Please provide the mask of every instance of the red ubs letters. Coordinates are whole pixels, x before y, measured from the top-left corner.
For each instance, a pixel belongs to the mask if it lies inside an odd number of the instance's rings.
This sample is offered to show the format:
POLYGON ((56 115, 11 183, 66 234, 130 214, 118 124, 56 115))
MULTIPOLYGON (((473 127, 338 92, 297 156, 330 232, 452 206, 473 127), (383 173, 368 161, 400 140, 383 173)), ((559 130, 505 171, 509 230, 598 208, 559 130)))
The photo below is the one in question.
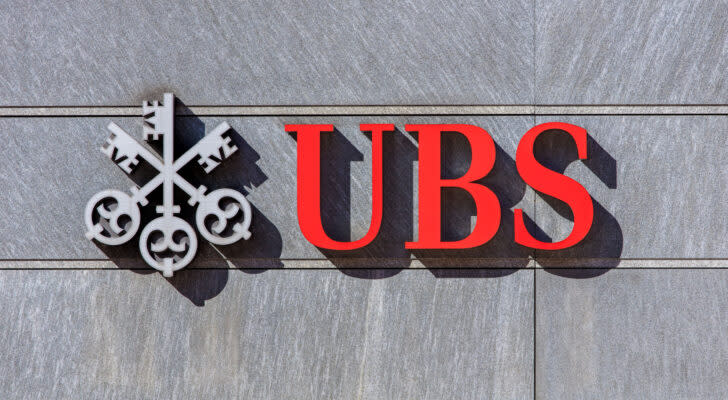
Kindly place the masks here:
MULTIPOLYGON (((419 149, 419 229, 417 242, 405 242, 405 247, 411 249, 459 249, 476 247, 488 242, 496 233, 500 224, 500 204, 495 194, 487 187, 475 182, 488 174, 494 166, 496 154, 495 144, 489 133, 480 127, 462 124, 415 124, 405 126, 405 130, 418 133, 419 149), (476 224, 469 236, 457 241, 442 241, 441 236, 441 189, 446 187, 462 188, 471 195, 476 205, 476 224), (440 147, 442 132, 458 132, 465 136, 471 147, 472 160, 469 170, 461 177, 454 179, 442 179, 440 147)), ((320 194, 320 136, 333 133, 333 125, 286 125, 285 131, 297 133, 298 172, 297 209, 300 228, 306 239, 318 247, 336 250, 353 250, 369 244, 379 232, 382 218, 383 135, 394 131, 393 124, 361 124, 360 129, 364 132, 371 132, 372 144, 372 210, 369 230, 362 238, 349 242, 335 241, 326 234, 322 225, 320 194)), ((593 202, 587 190, 573 179, 544 167, 534 158, 534 143, 540 134, 549 130, 559 130, 571 136, 575 142, 580 159, 587 159, 587 133, 582 127, 560 122, 551 122, 534 126, 522 138, 516 151, 516 167, 523 181, 534 189, 563 201, 572 209, 574 220, 572 231, 567 238, 557 242, 543 242, 531 236, 526 229, 521 208, 514 210, 514 240, 519 244, 536 249, 553 250, 565 249, 579 243, 589 232, 593 219, 593 202)))

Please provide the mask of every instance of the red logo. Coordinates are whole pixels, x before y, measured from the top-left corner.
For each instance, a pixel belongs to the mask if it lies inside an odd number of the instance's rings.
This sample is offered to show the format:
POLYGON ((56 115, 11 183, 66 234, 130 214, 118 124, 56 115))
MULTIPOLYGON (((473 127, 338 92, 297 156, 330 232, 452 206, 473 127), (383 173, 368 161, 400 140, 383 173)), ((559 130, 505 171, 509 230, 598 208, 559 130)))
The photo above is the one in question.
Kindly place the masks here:
MULTIPOLYGON (((500 227, 501 209, 497 196, 490 188, 476 182, 490 173, 496 160, 496 147, 491 135, 478 126, 462 124, 417 124, 404 126, 407 132, 418 132, 419 144, 419 202, 418 241, 404 243, 406 249, 463 249, 481 246, 494 237, 500 227), (442 188, 459 188, 468 192, 476 204, 476 225, 468 236, 458 241, 443 241, 441 235, 442 188), (441 170, 441 137, 444 132, 458 132, 466 138, 471 148, 472 159, 469 169, 462 177, 443 180, 441 170)), ((285 131, 297 134, 297 198, 297 208, 299 225, 305 238, 317 247, 335 250, 353 250, 368 245, 377 235, 381 226, 383 211, 383 135, 394 132, 393 124, 361 124, 361 132, 371 132, 372 144, 372 210, 369 230, 361 239, 347 242, 333 240, 325 232, 322 224, 320 191, 321 183, 321 134, 333 134, 334 125, 285 125, 285 131)), ((583 186, 573 179, 549 169, 539 163, 534 156, 534 143, 542 132, 556 130, 569 135, 575 142, 580 160, 587 159, 587 131, 581 127, 561 122, 551 122, 538 125, 526 132, 519 142, 516 154, 516 167, 521 179, 535 190, 565 202, 572 210, 574 223, 571 233, 563 240, 556 242, 544 242, 535 238, 527 231, 521 209, 514 210, 514 241, 531 249, 558 250, 574 246, 586 237, 592 225, 594 213, 592 198, 583 186)))

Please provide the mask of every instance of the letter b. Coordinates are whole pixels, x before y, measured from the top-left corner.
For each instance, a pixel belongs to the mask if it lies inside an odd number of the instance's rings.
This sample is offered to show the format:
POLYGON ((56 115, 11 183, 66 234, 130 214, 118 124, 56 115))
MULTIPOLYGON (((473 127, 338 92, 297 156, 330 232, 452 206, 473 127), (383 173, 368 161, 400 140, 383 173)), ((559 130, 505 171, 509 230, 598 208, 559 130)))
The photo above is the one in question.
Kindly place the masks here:
POLYGON ((488 132, 476 126, 461 124, 419 124, 405 126, 406 131, 419 132, 419 207, 418 240, 414 242, 406 242, 405 247, 409 249, 459 249, 476 247, 489 241, 497 232, 500 222, 500 205, 496 196, 491 190, 475 181, 485 177, 493 168, 496 155, 495 144, 488 132), (472 197, 476 206, 476 223, 472 232, 465 239, 443 242, 441 236, 441 194, 444 187, 464 188, 472 197), (441 136, 443 132, 458 132, 466 137, 471 147, 472 161, 469 169, 462 177, 454 179, 443 179, 441 175, 441 136))

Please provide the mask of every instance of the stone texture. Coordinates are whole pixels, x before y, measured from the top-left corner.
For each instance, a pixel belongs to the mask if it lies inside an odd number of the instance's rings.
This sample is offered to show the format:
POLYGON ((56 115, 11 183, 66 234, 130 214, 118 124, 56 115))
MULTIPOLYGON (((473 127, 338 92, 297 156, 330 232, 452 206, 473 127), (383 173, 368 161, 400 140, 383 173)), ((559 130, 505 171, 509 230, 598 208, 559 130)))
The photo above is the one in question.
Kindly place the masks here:
POLYGON ((430 399, 532 398, 533 364, 532 271, 507 271, 494 279, 471 272, 438 277, 425 270, 409 270, 392 277, 385 271, 361 271, 358 278, 335 271, 273 271, 257 274, 223 270, 183 271, 169 283, 157 274, 147 276, 124 270, 96 271, 0 271, 0 319, 7 322, 0 333, 0 397, 5 398, 301 398, 407 398, 430 399))
MULTIPOLYGON (((656 116, 623 114, 721 113, 728 94, 727 6, 724 1, 563 1, 335 3, 317 0, 304 6, 288 1, 262 5, 224 0, 179 6, 145 1, 24 2, 0 1, 0 102, 4 115, 64 115, 68 118, 0 118, 0 321, 0 398, 354 398, 481 399, 728 398, 727 288, 725 191, 726 116, 656 116), (254 206, 253 241, 216 249, 202 242, 195 264, 167 281, 140 260, 135 240, 122 248, 99 246, 84 239, 83 210, 91 195, 105 188, 125 189, 146 177, 144 170, 129 178, 99 152, 110 120, 138 135, 141 118, 105 117, 103 113, 136 112, 142 100, 158 97, 171 90, 187 105, 271 105, 269 115, 286 114, 278 105, 393 105, 404 114, 421 111, 406 105, 487 105, 474 111, 433 109, 431 116, 178 117, 178 148, 184 148, 224 119, 242 136, 234 138, 241 151, 208 178, 191 167, 191 179, 213 188, 227 186, 243 191, 254 206), (402 242, 415 238, 417 213, 416 139, 402 131, 406 123, 472 123, 490 131, 499 147, 496 170, 484 181, 502 200, 501 230, 491 244, 469 252, 405 252, 402 242), (341 240, 363 236, 369 225, 371 144, 357 127, 360 123, 394 122, 399 131, 385 143, 385 218, 380 236, 370 247, 351 253, 326 252, 309 244, 299 232, 296 209, 296 141, 282 130, 289 123, 334 123, 340 134, 326 141, 323 214, 327 233, 341 240), (512 208, 525 208, 533 235, 558 241, 570 232, 569 209, 557 201, 534 193, 519 179, 513 159, 519 138, 535 123, 556 120, 578 124, 591 132, 588 162, 575 162, 571 141, 551 137, 538 144, 538 159, 580 181, 596 199, 596 223, 585 243, 566 252, 532 252, 513 243, 512 208), (614 108, 589 108, 606 116, 534 117, 530 108, 533 103, 571 105, 558 113, 583 114, 585 104, 622 104, 614 108), (511 117, 438 116, 445 112, 519 114, 511 117), (629 104, 693 104, 690 108, 634 108, 629 104)), ((474 219, 468 195, 447 191, 444 233, 449 240, 466 235, 474 219)), ((464 173, 471 155, 461 139, 445 140, 446 177, 464 173)), ((237 114, 245 108, 199 108, 208 113, 237 114)), ((555 112, 546 106, 533 108, 535 114, 555 112)))
MULTIPOLYGON (((728 131, 728 118, 724 116, 582 116, 578 117, 538 117, 537 122, 562 121, 586 128, 590 136, 588 162, 576 161, 575 144, 566 134, 544 136, 537 145, 537 156, 543 163, 576 179, 589 191, 595 201, 595 222, 589 235, 582 244, 570 250, 553 252, 538 251, 539 261, 546 263, 546 257, 575 258, 574 266, 583 265, 584 258, 727 258, 728 254, 723 240, 728 234, 726 209, 720 206, 728 195, 724 183, 728 178, 724 160, 728 147, 728 138, 722 132, 728 131)), ((561 240, 571 232, 571 209, 561 202, 544 195, 537 194, 535 223, 553 240, 561 240)), ((603 260, 605 266, 615 266, 619 261, 603 260)))
POLYGON ((468 0, 449 3, 435 1, 372 3, 315 1, 304 4, 297 2, 254 3, 225 0, 177 5, 156 1, 134 1, 28 2, 20 0, 0 3, 0 36, 4 38, 0 51, 0 105, 135 105, 150 95, 169 89, 193 104, 456 104, 528 103, 532 102, 533 34, 533 2, 523 0, 489 3, 468 0))
POLYGON ((567 279, 541 270, 537 271, 536 284, 537 301, 536 378, 536 399, 720 399, 728 396, 728 338, 725 334, 728 317, 728 305, 725 294, 728 289, 728 270, 630 270, 616 269, 593 279, 567 279))
POLYGON ((538 0, 535 6, 536 20, 535 49, 536 103, 543 104, 707 104, 724 103, 728 93, 728 81, 725 72, 728 67, 728 42, 725 38, 728 33, 725 22, 728 17, 728 4, 723 1, 702 0, 694 1, 669 1, 651 0, 636 2, 627 2, 616 0, 568 0, 562 1, 538 0))
MULTIPOLYGON (((322 143, 324 178, 322 182, 324 226, 333 238, 343 240, 362 237, 369 228, 371 196, 371 142, 359 129, 359 123, 391 121, 399 130, 385 141, 384 222, 378 238, 362 251, 342 253, 320 251, 303 238, 298 225, 296 207, 296 140, 284 132, 284 125, 290 123, 322 123, 322 118, 308 117, 213 118, 179 117, 177 121, 178 149, 185 149, 222 121, 227 121, 239 133, 234 140, 240 151, 207 177, 195 164, 183 171, 192 182, 204 183, 208 188, 231 187, 246 194, 254 209, 251 241, 220 247, 220 254, 202 241, 197 264, 209 266, 224 265, 222 259, 233 259, 238 267, 282 267, 281 259, 347 259, 335 264, 344 267, 379 267, 384 265, 372 258, 403 258, 396 266, 408 267, 410 257, 435 258, 459 256, 470 259, 517 259, 510 267, 526 266, 528 252, 513 243, 512 208, 520 207, 533 214, 533 197, 518 176, 513 159, 518 141, 531 124, 532 117, 348 117, 326 118, 325 122, 334 124, 339 132, 322 143), (483 182, 494 189, 501 200, 503 212, 500 232, 491 243, 471 251, 457 252, 419 252, 412 254, 404 249, 404 242, 414 238, 417 215, 416 140, 404 130, 404 123, 471 123, 489 130, 498 146, 496 167, 483 182)), ((98 191, 109 188, 126 190, 136 182, 145 182, 146 171, 143 165, 130 179, 99 150, 107 138, 106 125, 113 120, 133 135, 140 131, 141 118, 6 118, 0 119, 0 167, 5 173, 0 176, 0 186, 5 189, 0 207, 4 222, 0 227, 0 259, 112 259, 120 266, 143 267, 135 239, 120 247, 98 245, 86 240, 83 214, 87 201, 98 191)), ((469 195, 448 190, 445 211, 447 221, 445 237, 452 240, 466 236, 473 221, 474 207, 469 195)), ((467 142, 456 135, 446 135, 444 169, 446 176, 458 176, 468 169, 471 157, 467 142)), ((444 266, 440 262, 432 261, 426 267, 444 266)), ((186 198, 180 197, 179 204, 186 206, 186 198)))

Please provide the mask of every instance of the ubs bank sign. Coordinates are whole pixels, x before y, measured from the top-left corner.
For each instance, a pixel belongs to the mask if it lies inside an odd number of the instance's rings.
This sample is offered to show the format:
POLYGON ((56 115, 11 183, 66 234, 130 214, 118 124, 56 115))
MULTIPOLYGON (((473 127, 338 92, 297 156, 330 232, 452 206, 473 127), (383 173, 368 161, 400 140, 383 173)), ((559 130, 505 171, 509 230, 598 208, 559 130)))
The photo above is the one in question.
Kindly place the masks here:
MULTIPOLYGON (((139 237, 139 251, 148 264, 169 277, 192 262, 197 250, 197 234, 188 222, 177 216, 181 210, 174 198, 175 186, 186 194, 189 205, 195 207, 195 225, 202 237, 213 244, 226 245, 251 237, 251 206, 241 193, 227 188, 207 192, 205 185, 195 186, 179 174, 180 169, 194 160, 208 174, 237 150, 227 135, 231 127, 226 123, 220 124, 181 156, 174 158, 174 95, 166 92, 162 102, 143 102, 144 123, 142 139, 153 144, 161 142, 161 159, 113 122, 107 126, 112 135, 101 150, 129 175, 142 159, 156 170, 157 174, 141 187, 134 187, 127 193, 116 190, 103 190, 90 199, 85 209, 86 237, 108 245, 118 245, 129 242, 142 225, 140 207, 149 204, 147 197, 162 185, 163 202, 154 209, 160 215, 144 226, 139 237)), ((418 180, 419 204, 418 240, 404 243, 406 249, 466 249, 483 245, 495 236, 501 223, 501 208, 496 194, 478 181, 490 173, 496 161, 496 145, 487 131, 474 125, 458 124, 407 124, 404 130, 418 134, 419 172, 418 180), (456 241, 443 241, 441 231, 442 188, 459 188, 468 192, 476 204, 476 223, 468 237, 456 241), (441 162, 441 137, 444 132, 456 132, 466 137, 471 149, 472 161, 467 172, 459 178, 442 179, 441 162)), ((331 239, 324 230, 321 215, 321 136, 334 133, 333 125, 285 125, 286 132, 297 134, 297 210, 299 226, 305 238, 319 248, 344 251, 357 249, 370 244, 379 233, 383 214, 383 136, 396 130, 393 124, 361 124, 360 131, 372 133, 372 209, 369 230, 361 239, 345 242, 331 239)), ((574 246, 584 239, 591 228, 594 217, 593 201, 586 189, 575 180, 545 167, 536 160, 533 148, 537 138, 546 131, 561 131, 575 141, 579 159, 587 159, 587 131, 581 127, 561 122, 550 122, 535 126, 524 134, 519 143, 516 154, 516 167, 521 179, 535 190, 565 202, 572 209, 573 229, 565 239, 555 242, 544 242, 534 237, 527 231, 522 209, 514 209, 514 241, 523 246, 544 250, 560 250, 574 246)))

